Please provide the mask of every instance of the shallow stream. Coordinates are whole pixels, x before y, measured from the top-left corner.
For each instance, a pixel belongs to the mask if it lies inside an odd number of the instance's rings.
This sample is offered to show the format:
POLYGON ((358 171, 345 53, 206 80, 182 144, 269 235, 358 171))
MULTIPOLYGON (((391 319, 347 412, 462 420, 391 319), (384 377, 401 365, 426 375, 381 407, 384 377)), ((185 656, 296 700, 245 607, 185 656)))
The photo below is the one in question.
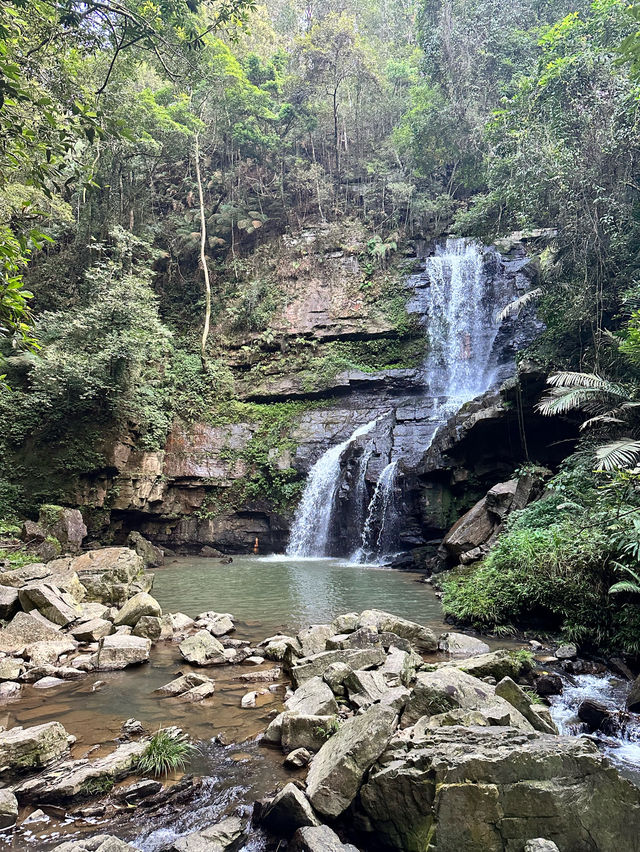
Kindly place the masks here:
MULTIPOLYGON (((205 671, 216 680, 216 692, 211 698, 193 705, 152 694, 154 690, 182 672, 192 670, 181 657, 176 643, 162 642, 153 647, 149 664, 118 672, 95 672, 82 679, 47 690, 24 686, 22 698, 1 708, 0 725, 33 725, 56 719, 78 739, 72 753, 76 759, 90 752, 93 758, 114 748, 94 748, 115 741, 126 718, 137 718, 150 732, 169 725, 178 725, 200 743, 200 751, 187 770, 206 779, 202 789, 187 807, 149 815, 123 810, 122 823, 107 825, 100 829, 133 841, 145 852, 156 852, 176 837, 215 822, 241 801, 250 802, 271 792, 286 775, 280 752, 257 746, 256 737, 264 730, 273 712, 281 708, 285 685, 259 696, 256 709, 240 709, 240 701, 245 692, 270 686, 236 681, 250 670, 245 666, 213 667, 205 671), (213 741, 220 736, 229 746, 213 741)), ((354 565, 331 559, 290 559, 282 557, 235 557, 232 564, 222 565, 218 559, 179 558, 156 570, 153 592, 165 612, 183 612, 192 617, 206 610, 233 613, 237 629, 233 637, 256 643, 280 631, 293 633, 308 625, 328 622, 341 613, 377 607, 424 624, 441 633, 444 629, 440 605, 431 587, 419 581, 419 575, 372 566, 354 565)), ((0 849, 49 849, 65 838, 98 831, 99 821, 77 820, 64 824, 40 823, 18 830, 9 842, 0 842, 0 849)), ((263 840, 258 834, 252 848, 263 849, 263 840)))

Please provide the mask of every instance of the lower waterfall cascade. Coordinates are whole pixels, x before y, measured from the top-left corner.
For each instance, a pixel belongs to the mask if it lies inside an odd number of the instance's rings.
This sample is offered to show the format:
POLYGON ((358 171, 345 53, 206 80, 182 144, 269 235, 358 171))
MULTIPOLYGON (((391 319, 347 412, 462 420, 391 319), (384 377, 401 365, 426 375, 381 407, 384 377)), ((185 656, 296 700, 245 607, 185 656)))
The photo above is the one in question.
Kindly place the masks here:
MULTIPOLYGON (((500 327, 499 312, 517 296, 512 281, 502 274, 498 252, 464 238, 449 238, 435 248, 434 255, 424 258, 424 270, 409 277, 407 285, 411 292, 407 310, 419 317, 427 342, 427 354, 420 372, 421 399, 429 411, 419 447, 412 447, 413 454, 427 450, 438 428, 464 404, 506 378, 504 360, 496 343, 500 327)), ((395 441, 392 433, 385 459, 376 444, 375 436, 388 411, 356 429, 348 438, 326 450, 310 469, 303 494, 295 514, 286 555, 298 557, 346 556, 355 563, 374 562, 398 550, 394 530, 403 464, 407 463, 407 446, 395 441), (347 551, 332 543, 331 528, 341 487, 348 488, 347 497, 351 505, 351 523, 359 527, 351 533, 355 544, 347 551), (355 447, 362 448, 351 484, 344 481, 344 457, 355 447), (377 477, 371 471, 372 461, 377 458, 377 477)), ((513 362, 510 358, 508 373, 513 371, 513 362)))

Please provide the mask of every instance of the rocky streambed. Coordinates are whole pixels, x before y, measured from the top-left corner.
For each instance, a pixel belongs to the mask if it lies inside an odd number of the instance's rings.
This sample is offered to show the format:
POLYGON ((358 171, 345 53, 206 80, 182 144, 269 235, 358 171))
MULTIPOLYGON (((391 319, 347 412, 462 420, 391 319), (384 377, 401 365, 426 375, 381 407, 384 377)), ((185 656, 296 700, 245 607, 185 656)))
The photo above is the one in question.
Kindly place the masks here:
MULTIPOLYGON (((225 612, 165 613, 149 592, 152 580, 140 556, 127 548, 107 548, 0 573, 0 594, 6 626, 0 629, 0 688, 5 712, 0 733, 0 847, 98 852, 210 852, 277 849, 347 852, 383 849, 463 852, 640 849, 640 791, 612 766, 591 737, 575 736, 563 716, 557 733, 559 676, 544 667, 553 658, 564 679, 581 668, 571 648, 552 658, 540 647, 536 656, 518 647, 492 649, 479 639, 375 609, 353 611, 293 632, 266 636, 225 612), (185 770, 158 779, 142 772, 140 763, 160 727, 178 741, 189 735, 198 745, 185 770), (138 721, 136 693, 147 692, 156 712, 138 721), (109 713, 102 706, 111 694, 109 713)), ((426 588, 413 582, 414 598, 426 588)), ((569 682, 565 705, 573 701, 569 682)))

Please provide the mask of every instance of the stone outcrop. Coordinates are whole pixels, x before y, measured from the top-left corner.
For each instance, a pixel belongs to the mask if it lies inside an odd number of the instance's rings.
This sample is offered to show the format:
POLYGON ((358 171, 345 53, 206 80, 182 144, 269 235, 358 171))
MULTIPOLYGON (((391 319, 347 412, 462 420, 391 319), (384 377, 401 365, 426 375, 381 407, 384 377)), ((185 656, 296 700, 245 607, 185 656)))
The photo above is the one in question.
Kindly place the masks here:
POLYGON ((15 772, 32 770, 42 767, 66 754, 70 744, 74 740, 59 722, 50 722, 28 728, 16 727, 0 732, 0 772, 15 772))
POLYGON ((404 710, 401 723, 403 727, 409 727, 425 716, 433 716, 453 710, 479 710, 495 725, 511 725, 523 731, 532 731, 533 727, 521 713, 510 703, 497 695, 494 687, 454 667, 445 667, 433 672, 418 672, 415 686, 404 710))
POLYGON ((528 736, 509 728, 443 728, 425 731, 414 738, 396 736, 371 772, 358 799, 371 831, 390 849, 404 850, 432 849, 436 852, 501 852, 507 849, 523 849, 529 839, 543 837, 556 842, 559 849, 617 852, 622 848, 634 852, 640 849, 640 792, 611 768, 593 743, 582 739, 539 734, 528 736))
POLYGON ((14 787, 14 792, 20 802, 57 803, 84 796, 90 796, 108 789, 113 782, 134 772, 138 761, 147 747, 148 742, 143 740, 139 742, 130 742, 122 744, 113 752, 103 757, 92 760, 83 759, 62 764, 33 778, 29 779, 14 787))

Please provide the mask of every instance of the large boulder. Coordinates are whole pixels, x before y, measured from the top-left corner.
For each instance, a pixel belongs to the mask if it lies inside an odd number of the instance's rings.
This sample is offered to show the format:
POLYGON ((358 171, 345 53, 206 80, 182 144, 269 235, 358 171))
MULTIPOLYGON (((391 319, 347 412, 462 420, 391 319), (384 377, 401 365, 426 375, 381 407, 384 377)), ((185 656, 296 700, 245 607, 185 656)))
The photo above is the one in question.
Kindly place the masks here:
POLYGON ((8 620, 16 613, 19 608, 19 594, 17 589, 8 586, 0 585, 0 619, 4 620, 8 620))
POLYGON ((300 828, 295 834, 290 845, 291 852, 358 852, 357 848, 351 844, 344 844, 333 830, 326 825, 316 826, 312 826, 300 828))
POLYGON ((308 657, 299 659, 291 670, 292 679, 298 687, 312 678, 318 676, 323 676, 326 670, 334 663, 344 663, 353 669, 365 669, 375 667, 383 664, 386 658, 385 652, 382 647, 367 649, 350 649, 327 651, 308 657))
POLYGON ((204 674, 189 672, 156 689, 155 692, 161 695, 173 697, 180 697, 186 701, 200 700, 213 694, 215 689, 215 684, 213 680, 204 674))
POLYGON ((286 711, 280 717, 280 729, 281 745, 284 752, 289 753, 303 747, 312 752, 318 752, 338 728, 337 716, 331 715, 298 714, 286 711))
POLYGON ((100 639, 113 633, 114 629, 112 622, 102 618, 97 618, 78 624, 71 629, 71 635, 79 642, 93 643, 99 641, 100 639))
POLYGON ((315 810, 322 815, 332 818, 337 817, 347 809, 357 794, 364 775, 386 748, 397 725, 397 716, 394 709, 374 704, 367 711, 344 722, 336 734, 329 739, 312 760, 307 778, 307 794, 315 810))
POLYGON ((151 645, 151 640, 126 634, 117 633, 100 639, 99 649, 97 653, 96 668, 101 671, 123 669, 129 666, 148 662, 151 645))
POLYGON ((54 624, 49 625, 31 614, 18 611, 6 628, 0 629, 0 651, 11 653, 17 652, 20 656, 25 648, 34 643, 44 641, 59 641, 62 637, 60 631, 54 624))
POLYGON ((386 695, 390 688, 382 670, 375 671, 357 670, 351 672, 344 681, 344 685, 347 690, 350 703, 360 709, 365 708, 379 701, 386 695))
POLYGON ((640 852, 640 791, 611 768, 593 743, 581 738, 523 734, 510 728, 477 728, 443 727, 412 738, 396 736, 371 772, 359 795, 359 804, 366 818, 359 823, 369 829, 379 845, 402 852, 414 852, 428 848, 434 852, 498 852, 523 849, 532 837, 548 837, 566 852, 589 850, 601 852, 640 852))
POLYGON ((53 623, 64 627, 78 618, 80 614, 80 609, 72 596, 48 582, 40 582, 23 586, 19 591, 19 599, 22 609, 26 612, 36 610, 53 623))
POLYGON ((13 826, 17 822, 18 812, 18 802, 14 794, 8 790, 4 789, 0 789, 0 831, 13 826))
POLYGON ((149 594, 145 592, 139 592, 132 597, 125 603, 116 616, 113 623, 117 627, 123 625, 134 628, 142 616, 148 616, 159 617, 163 614, 159 603, 149 594))
POLYGON ((76 553, 80 551, 83 539, 87 536, 87 528, 79 510, 52 505, 42 505, 39 513, 38 524, 47 536, 54 538, 60 543, 62 550, 68 553, 76 553))
POLYGON ((182 641, 179 645, 180 652, 184 658, 189 663, 200 666, 216 665, 226 662, 223 645, 206 630, 200 630, 195 634, 182 641))
POLYGON ((289 836, 300 828, 307 826, 317 826, 321 824, 304 793, 293 783, 288 783, 276 795, 265 809, 261 820, 269 829, 285 836, 289 836))
POLYGON ((532 731, 533 727, 516 708, 502 698, 496 696, 494 687, 454 667, 445 667, 432 672, 421 672, 417 674, 416 682, 402 716, 402 727, 406 728, 416 723, 423 716, 433 716, 453 710, 479 710, 496 725, 511 725, 525 731, 532 731))
POLYGON ((438 645, 439 649, 453 657, 467 658, 490 653, 490 647, 484 642, 474 637, 464 634, 449 632, 440 636, 438 645))
POLYGON ((169 852, 225 852, 237 849, 245 833, 245 823, 238 817, 228 817, 220 822, 201 831, 187 835, 174 841, 169 852))
POLYGON ((297 636, 301 649, 301 655, 307 657, 321 652, 327 650, 327 640, 334 635, 334 631, 331 625, 314 625, 300 632, 297 636))
POLYGON ((489 540, 496 526, 495 520, 489 512, 487 505, 487 498, 483 497, 451 527, 444 538, 442 544, 448 554, 455 559, 459 559, 466 552, 474 550, 489 540))
POLYGON ((0 771, 7 771, 11 772, 31 770, 42 767, 66 754, 70 743, 74 740, 59 722, 50 722, 28 728, 16 727, 0 732, 0 771))
POLYGON ((498 681, 505 677, 516 679, 531 669, 531 663, 527 655, 516 651, 501 649, 496 651, 442 664, 444 667, 455 666, 467 673, 479 678, 493 677, 498 681))
POLYGON ((640 712, 640 675, 632 685, 626 701, 627 710, 631 712, 640 712))
POLYGON ((322 715, 332 715, 338 712, 337 704, 332 689, 317 675, 306 682, 294 692, 292 696, 284 703, 288 711, 301 714, 322 715))
POLYGON ((162 618, 148 615, 143 615, 137 622, 132 632, 134 636, 139 636, 150 639, 154 642, 162 638, 163 630, 162 618))
POLYGON ((385 632, 394 634, 399 637, 408 640, 421 652, 432 652, 437 650, 438 642, 434 632, 425 626, 419 624, 383 611, 371 609, 361 613, 358 623, 358 627, 374 628, 380 633, 385 632))
POLYGON ((137 553, 142 558, 145 568, 154 568, 163 565, 164 561, 164 552, 145 538, 137 531, 132 531, 129 535, 127 541, 127 545, 137 553))
MULTIPOLYGON (((88 551, 70 561, 66 569, 75 572, 86 593, 87 600, 110 605, 120 606, 138 592, 149 592, 154 578, 145 572, 143 558, 127 547, 109 547, 88 551)), ((58 561, 48 564, 55 568, 58 561)))

